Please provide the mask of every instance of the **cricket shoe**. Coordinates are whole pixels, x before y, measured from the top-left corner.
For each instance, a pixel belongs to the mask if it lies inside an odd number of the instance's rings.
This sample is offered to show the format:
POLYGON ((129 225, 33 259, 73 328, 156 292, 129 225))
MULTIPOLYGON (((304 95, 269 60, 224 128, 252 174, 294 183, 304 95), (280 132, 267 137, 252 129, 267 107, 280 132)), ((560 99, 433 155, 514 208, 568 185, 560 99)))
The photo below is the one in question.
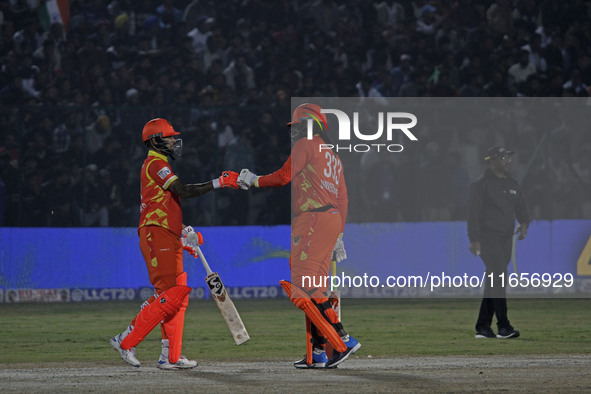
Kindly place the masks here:
POLYGON ((346 341, 345 339, 344 342, 347 347, 346 351, 341 353, 335 350, 334 349, 333 354, 331 360, 326 364, 325 368, 335 368, 344 361, 352 354, 356 352, 362 345, 354 338, 349 335, 346 341))
POLYGON ((121 346, 122 334, 120 334, 110 339, 111 346, 117 351, 118 351, 122 359, 129 364, 135 367, 140 367, 140 363, 136 356, 135 347, 133 347, 128 350, 123 349, 121 346))
POLYGON ((520 336, 520 332, 516 330, 511 326, 504 328, 499 328, 498 332, 496 336, 498 338, 507 339, 512 338, 516 338, 520 336))
POLYGON ((164 370, 185 369, 190 369, 194 368, 199 364, 194 360, 188 360, 185 356, 181 355, 176 363, 170 363, 167 356, 161 354, 158 362, 157 367, 164 370))
POLYGON ((316 348, 313 352, 313 364, 307 364, 307 358, 306 356, 302 359, 298 361, 294 362, 294 367, 300 369, 323 368, 325 368, 327 361, 328 363, 328 358, 325 351, 316 348))
POLYGON ((496 336, 495 334, 490 327, 486 328, 480 329, 476 332, 475 337, 480 339, 483 338, 495 338, 496 336))

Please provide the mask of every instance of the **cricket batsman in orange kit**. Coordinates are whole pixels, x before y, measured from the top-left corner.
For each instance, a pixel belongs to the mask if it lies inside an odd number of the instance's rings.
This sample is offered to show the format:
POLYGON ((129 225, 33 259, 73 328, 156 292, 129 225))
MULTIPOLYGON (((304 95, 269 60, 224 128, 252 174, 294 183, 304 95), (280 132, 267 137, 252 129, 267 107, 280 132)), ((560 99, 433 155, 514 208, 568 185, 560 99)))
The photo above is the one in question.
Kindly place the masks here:
POLYGON ((295 368, 335 368, 361 347, 359 342, 347 334, 328 298, 326 279, 329 275, 331 255, 339 262, 347 257, 342 239, 346 219, 348 204, 347 190, 341 161, 338 155, 328 147, 329 141, 325 116, 317 104, 304 104, 296 108, 290 123, 293 148, 289 157, 280 170, 268 175, 258 176, 243 168, 237 182, 242 189, 253 187, 280 187, 292 182, 292 226, 290 262, 292 282, 282 281, 282 285, 295 305, 306 314, 307 354, 303 359, 294 363, 295 368), (325 346, 327 341, 334 350, 331 359, 327 357, 325 346), (306 138, 309 126, 314 131, 311 139, 306 138), (314 282, 303 277, 316 278, 314 282))
POLYGON ((155 289, 155 294, 143 303, 141 310, 124 332, 110 339, 111 346, 118 351, 123 360, 136 367, 141 366, 136 355, 135 347, 160 323, 162 335, 162 351, 157 366, 161 369, 187 369, 196 367, 198 363, 181 355, 182 339, 185 311, 188 305, 190 289, 187 285, 187 276, 183 266, 183 248, 197 257, 196 247, 203 242, 201 234, 195 232, 192 227, 183 225, 182 220, 181 199, 197 197, 217 188, 224 187, 238 188, 236 172, 224 171, 220 177, 205 183, 185 185, 173 172, 168 161, 168 157, 174 159, 180 155, 183 141, 175 136, 181 135, 164 119, 158 118, 149 121, 143 128, 142 139, 148 150, 148 155, 141 169, 141 196, 140 219, 138 230, 141 251, 146 263, 150 281, 155 289))

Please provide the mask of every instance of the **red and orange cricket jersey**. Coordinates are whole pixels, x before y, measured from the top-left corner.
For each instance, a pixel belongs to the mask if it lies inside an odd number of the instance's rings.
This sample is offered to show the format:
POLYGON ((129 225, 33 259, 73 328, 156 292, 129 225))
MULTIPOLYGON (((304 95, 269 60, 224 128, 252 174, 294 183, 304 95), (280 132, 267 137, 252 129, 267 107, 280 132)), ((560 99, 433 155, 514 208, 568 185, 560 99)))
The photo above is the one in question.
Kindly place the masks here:
POLYGON ((169 185, 178 177, 173 173, 166 156, 151 150, 150 150, 141 170, 141 200, 139 228, 146 226, 159 226, 167 229, 180 238, 182 229, 182 215, 180 197, 168 190, 169 185))
POLYGON ((274 173, 258 178, 259 187, 282 186, 292 181, 292 211, 296 216, 304 212, 309 212, 324 207, 331 206, 341 211, 342 223, 342 229, 344 229, 347 212, 348 198, 341 159, 332 150, 324 148, 320 149, 325 142, 316 134, 311 141, 304 137, 294 144, 291 155, 281 168, 274 173))

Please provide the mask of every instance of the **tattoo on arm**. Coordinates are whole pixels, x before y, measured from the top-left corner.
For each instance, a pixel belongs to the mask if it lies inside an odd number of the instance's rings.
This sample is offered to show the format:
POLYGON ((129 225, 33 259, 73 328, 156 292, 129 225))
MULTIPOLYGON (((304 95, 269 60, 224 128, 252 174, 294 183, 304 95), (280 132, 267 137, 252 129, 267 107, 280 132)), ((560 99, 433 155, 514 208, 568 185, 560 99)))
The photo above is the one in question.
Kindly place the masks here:
POLYGON ((214 189, 211 181, 203 183, 197 184, 190 184, 186 185, 178 179, 174 180, 168 188, 171 191, 176 194, 181 198, 191 198, 198 197, 214 189))

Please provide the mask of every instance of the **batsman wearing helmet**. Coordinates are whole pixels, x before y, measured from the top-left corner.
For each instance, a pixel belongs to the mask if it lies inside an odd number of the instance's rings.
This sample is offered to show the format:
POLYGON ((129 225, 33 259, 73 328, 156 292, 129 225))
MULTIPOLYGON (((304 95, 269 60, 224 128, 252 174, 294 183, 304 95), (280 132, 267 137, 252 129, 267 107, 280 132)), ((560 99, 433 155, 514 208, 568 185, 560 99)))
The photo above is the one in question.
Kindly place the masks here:
POLYGON ((252 187, 277 187, 292 183, 292 236, 290 259, 292 283, 285 281, 280 282, 293 303, 306 314, 307 354, 303 359, 294 363, 295 368, 334 368, 359 349, 361 344, 346 333, 327 296, 327 285, 331 256, 340 261, 347 257, 342 239, 347 214, 348 200, 343 168, 340 158, 333 150, 325 148, 329 143, 326 118, 317 104, 303 104, 296 108, 290 123, 293 147, 290 156, 280 169, 268 175, 258 176, 247 169, 242 169, 237 184, 244 189, 252 187), (327 340, 333 350, 332 358, 328 359, 325 349, 327 340))
POLYGON ((158 118, 149 121, 143 128, 142 139, 149 151, 141 170, 141 195, 140 218, 138 229, 141 251, 146 263, 150 281, 155 289, 155 294, 143 303, 141 310, 124 332, 112 338, 110 344, 126 362, 136 367, 141 366, 136 356, 135 348, 154 327, 161 323, 162 341, 162 351, 157 366, 162 369, 184 369, 197 367, 197 362, 181 355, 182 339, 185 311, 187 307, 191 289, 187 285, 187 277, 183 267, 183 248, 196 255, 196 246, 202 243, 201 234, 194 231, 192 227, 183 225, 182 220, 181 199, 197 197, 217 188, 224 187, 238 188, 236 172, 224 171, 220 177, 205 183, 185 185, 172 171, 168 158, 174 159, 180 156, 183 142, 167 120, 158 118))

